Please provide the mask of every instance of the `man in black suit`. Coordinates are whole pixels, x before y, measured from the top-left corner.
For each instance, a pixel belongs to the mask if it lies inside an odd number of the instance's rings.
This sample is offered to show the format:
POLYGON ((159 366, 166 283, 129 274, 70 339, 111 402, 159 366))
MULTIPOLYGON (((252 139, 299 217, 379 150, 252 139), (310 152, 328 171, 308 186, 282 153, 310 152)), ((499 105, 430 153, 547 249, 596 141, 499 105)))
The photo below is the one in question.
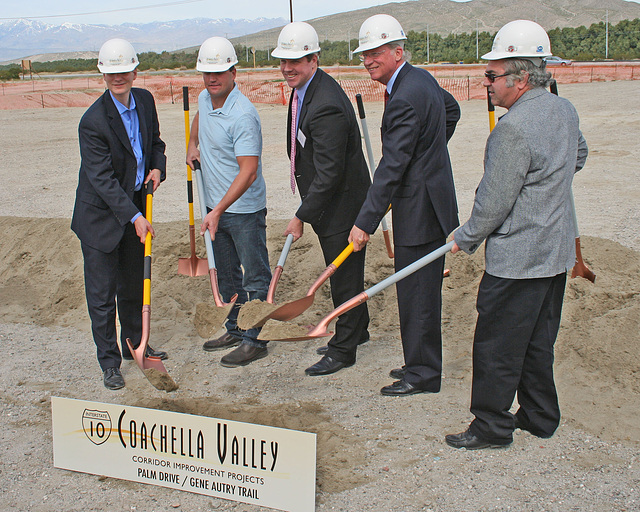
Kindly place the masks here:
MULTIPOLYGON (((130 337, 136 347, 140 342, 142 325, 144 241, 148 232, 155 236, 153 228, 142 213, 144 184, 152 179, 154 191, 164 179, 166 170, 165 143, 160 139, 159 126, 154 99, 148 91, 131 87, 137 75, 138 58, 133 47, 125 40, 113 39, 106 42, 99 51, 98 68, 102 73, 108 89, 84 114, 79 125, 81 164, 71 227, 80 240, 84 259, 85 288, 93 335, 105 387, 112 389, 122 388, 125 383, 120 371, 121 359, 133 359, 125 340, 130 337), (116 340, 116 302, 121 329, 121 353, 116 340)), ((147 348, 147 354, 166 359, 166 353, 147 348)))
MULTIPOLYGON (((360 134, 352 104, 338 83, 318 67, 318 55, 320 51, 317 34, 311 25, 303 22, 293 22, 284 27, 280 34, 277 47, 271 54, 281 60, 280 69, 289 86, 294 89, 289 106, 287 147, 291 162, 291 183, 293 192, 297 183, 302 202, 284 234, 293 234, 295 240, 302 236, 304 223, 309 223, 318 236, 326 264, 330 264, 348 245, 348 236, 371 182, 362 151, 360 134)), ((324 355, 317 363, 306 369, 305 373, 310 376, 330 374, 355 363, 357 346, 367 341, 369 317, 367 306, 363 304, 340 316, 337 322, 335 335, 318 352, 324 355)), ((363 291, 365 255, 363 251, 349 256, 330 279, 332 299, 335 307, 363 291)))
MULTIPOLYGON (((458 226, 457 205, 447 142, 459 118, 459 109, 453 97, 444 91, 427 71, 411 66, 404 58, 404 32, 397 20, 387 15, 376 15, 364 21, 359 34, 360 45, 357 49, 372 79, 387 85, 388 98, 382 121, 382 140, 383 156, 375 173, 373 183, 349 237, 356 250, 363 249, 390 205, 392 205, 396 271, 402 269, 445 243, 447 235, 458 226)), ((381 389, 382 395, 401 396, 424 392, 439 392, 441 385, 442 351, 441 328, 441 290, 444 266, 444 257, 396 283, 405 366, 389 373, 397 381, 381 389)))

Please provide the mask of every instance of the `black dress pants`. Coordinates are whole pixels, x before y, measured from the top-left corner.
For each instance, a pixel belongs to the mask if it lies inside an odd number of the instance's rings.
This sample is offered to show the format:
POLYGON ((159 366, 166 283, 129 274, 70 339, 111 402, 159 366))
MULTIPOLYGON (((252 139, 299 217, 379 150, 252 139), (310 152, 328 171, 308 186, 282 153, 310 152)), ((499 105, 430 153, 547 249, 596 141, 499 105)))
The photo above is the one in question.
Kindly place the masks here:
POLYGON ((498 278, 485 273, 480 284, 477 302, 478 317, 474 339, 471 412, 476 416, 469 428, 473 434, 494 443, 507 444, 511 442, 514 428, 514 416, 509 412, 517 392, 519 408, 516 414, 521 425, 540 437, 550 437, 559 425, 560 413, 553 375, 554 345, 559 328, 566 278, 566 272, 553 277, 533 279, 510 279, 498 278))
MULTIPOLYGON (((441 318, 442 298, 442 286, 444 266, 444 256, 399 281, 396 285, 402 343, 406 372, 404 379, 415 387, 435 393, 440 391, 441 385, 442 355, 441 318)), ((397 272, 445 244, 445 237, 425 244, 414 246, 395 246, 395 268, 397 272)))
MULTIPOLYGON (((329 341, 326 355, 336 360, 349 364, 355 363, 357 346, 369 338, 368 328, 369 320, 368 308, 366 302, 339 316, 336 323, 335 334, 329 341)), ((364 270, 366 249, 363 249, 348 256, 330 279, 331 296, 335 308, 364 290, 364 270)), ((319 236, 319 240, 327 267, 348 245, 348 238, 350 230, 330 236, 319 236)))
MULTIPOLYGON (((93 338, 96 346, 98 361, 102 370, 112 367, 121 367, 121 353, 117 345, 116 322, 116 306, 121 328, 120 337, 123 354, 130 354, 125 338, 130 338, 135 348, 141 341, 142 322, 144 247, 136 233, 133 224, 127 223, 123 237, 112 253, 105 253, 89 246, 85 242, 81 244, 84 260, 85 292, 91 322, 93 338)), ((140 207, 142 194, 138 191, 134 196, 134 203, 140 207)))

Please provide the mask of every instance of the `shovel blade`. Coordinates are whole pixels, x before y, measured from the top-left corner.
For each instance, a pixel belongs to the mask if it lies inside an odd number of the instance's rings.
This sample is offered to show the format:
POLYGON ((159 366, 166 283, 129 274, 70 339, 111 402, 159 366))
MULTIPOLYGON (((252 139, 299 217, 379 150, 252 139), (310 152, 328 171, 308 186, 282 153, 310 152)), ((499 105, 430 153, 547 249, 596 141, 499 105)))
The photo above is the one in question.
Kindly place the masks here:
POLYGON ((209 274, 208 263, 206 259, 198 258, 195 256, 187 258, 179 258, 178 267, 178 274, 193 277, 205 275, 209 274))
POLYGON ((152 368, 164 373, 168 373, 160 358, 146 355, 146 351, 148 344, 147 342, 141 342, 137 348, 133 348, 131 340, 127 337, 126 341, 130 351, 138 367, 143 371, 152 368))
POLYGON ((262 327, 268 320, 272 319, 285 322, 294 319, 308 309, 312 304, 314 300, 314 295, 309 295, 300 299, 284 304, 276 309, 266 316, 254 323, 253 327, 262 327))

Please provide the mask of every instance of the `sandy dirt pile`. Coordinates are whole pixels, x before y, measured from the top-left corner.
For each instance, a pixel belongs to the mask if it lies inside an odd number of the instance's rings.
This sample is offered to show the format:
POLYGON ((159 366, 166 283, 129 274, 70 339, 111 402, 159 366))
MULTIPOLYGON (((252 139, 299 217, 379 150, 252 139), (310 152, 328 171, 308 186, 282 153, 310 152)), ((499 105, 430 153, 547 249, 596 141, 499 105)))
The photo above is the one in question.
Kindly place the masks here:
MULTIPOLYGON (((473 452, 454 450, 444 444, 444 434, 462 431, 470 420, 471 353, 477 288, 483 269, 483 254, 446 256, 451 275, 444 283, 444 379, 441 393, 398 398, 380 396, 379 388, 392 382, 387 372, 403 364, 394 286, 369 300, 371 341, 359 347, 357 364, 327 377, 306 377, 303 370, 320 358, 315 352, 327 339, 269 343, 269 356, 243 368, 223 368, 218 361, 225 351, 209 353, 200 348, 208 338, 221 334, 222 315, 215 308, 208 276, 190 277, 177 274, 178 259, 189 255, 181 106, 161 106, 160 123, 168 145, 169 177, 155 195, 150 344, 169 353, 165 366, 179 388, 171 392, 155 389, 133 362, 122 363, 126 387, 115 392, 104 389, 86 312, 80 245, 69 228, 78 165, 77 122, 83 110, 0 112, 0 136, 9 149, 0 162, 0 346, 4 352, 0 368, 0 468, 1 510, 78 512, 87 510, 186 511, 230 510, 248 512, 266 509, 178 491, 52 468, 50 399, 58 396, 162 409, 315 432, 318 436, 317 510, 372 511, 637 510, 640 506, 639 420, 640 396, 638 333, 640 329, 640 252, 638 200, 640 196, 638 132, 640 127, 637 81, 566 86, 564 94, 576 104, 592 155, 574 183, 584 258, 597 275, 595 284, 579 278, 568 281, 561 329, 556 346, 556 374, 563 420, 555 437, 545 441, 518 430, 510 449, 473 452)), ((299 200, 288 191, 288 161, 284 152, 285 107, 260 106, 265 141, 264 166, 268 190, 268 247, 272 267, 281 253, 284 229, 299 200)), ((482 150, 487 133, 486 103, 473 101, 462 104, 462 121, 450 145, 462 221, 467 218, 482 170, 482 150)), ((315 235, 309 229, 292 247, 275 296, 277 305, 302 297, 325 267, 315 235)), ((266 323, 261 337, 268 337, 269 328, 305 332, 332 310, 327 283, 315 295, 312 306, 292 323, 266 323)), ((378 232, 367 251, 366 287, 376 284, 394 271, 378 232)), ((380 121, 381 105, 367 105, 371 133, 380 121)), ((198 240, 198 255, 204 258, 204 245, 198 240)))

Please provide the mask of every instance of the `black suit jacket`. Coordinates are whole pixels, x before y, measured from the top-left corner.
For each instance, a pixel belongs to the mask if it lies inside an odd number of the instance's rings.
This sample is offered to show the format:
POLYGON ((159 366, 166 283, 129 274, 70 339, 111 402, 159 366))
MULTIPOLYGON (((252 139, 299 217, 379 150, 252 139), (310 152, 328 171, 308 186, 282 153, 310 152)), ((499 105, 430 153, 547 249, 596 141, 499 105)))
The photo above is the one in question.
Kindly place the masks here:
MULTIPOLYGON (((352 104, 339 84, 322 70, 318 69, 305 94, 303 104, 298 106, 299 129, 305 137, 304 148, 298 135, 296 139, 296 181, 302 200, 296 215, 299 219, 310 224, 319 236, 328 236, 350 230, 363 202, 371 182, 367 165, 363 155, 360 133, 352 104)), ((291 134, 291 103, 290 99, 287 134, 291 134)), ((291 155, 290 135, 287 139, 287 151, 291 155)))
POLYGON ((453 133, 459 112, 451 95, 446 95, 437 82, 428 72, 405 63, 395 80, 383 117, 381 130, 383 155, 376 171, 374 180, 355 223, 361 229, 368 233, 374 232, 391 203, 393 212, 393 232, 395 244, 403 246, 421 245, 445 237, 459 225, 455 192, 451 165, 447 147, 447 137, 453 133))
MULTIPOLYGON (((136 159, 120 115, 107 90, 84 114, 79 125, 79 138, 81 157, 81 166, 71 227, 82 243, 106 253, 113 251, 121 240, 127 224, 139 210, 133 202, 137 165, 136 159)), ((155 104, 152 94, 144 89, 132 88, 131 92, 134 96, 138 115, 146 173, 153 168, 160 169, 162 181, 166 176, 165 143, 160 139, 159 126, 155 104)))

